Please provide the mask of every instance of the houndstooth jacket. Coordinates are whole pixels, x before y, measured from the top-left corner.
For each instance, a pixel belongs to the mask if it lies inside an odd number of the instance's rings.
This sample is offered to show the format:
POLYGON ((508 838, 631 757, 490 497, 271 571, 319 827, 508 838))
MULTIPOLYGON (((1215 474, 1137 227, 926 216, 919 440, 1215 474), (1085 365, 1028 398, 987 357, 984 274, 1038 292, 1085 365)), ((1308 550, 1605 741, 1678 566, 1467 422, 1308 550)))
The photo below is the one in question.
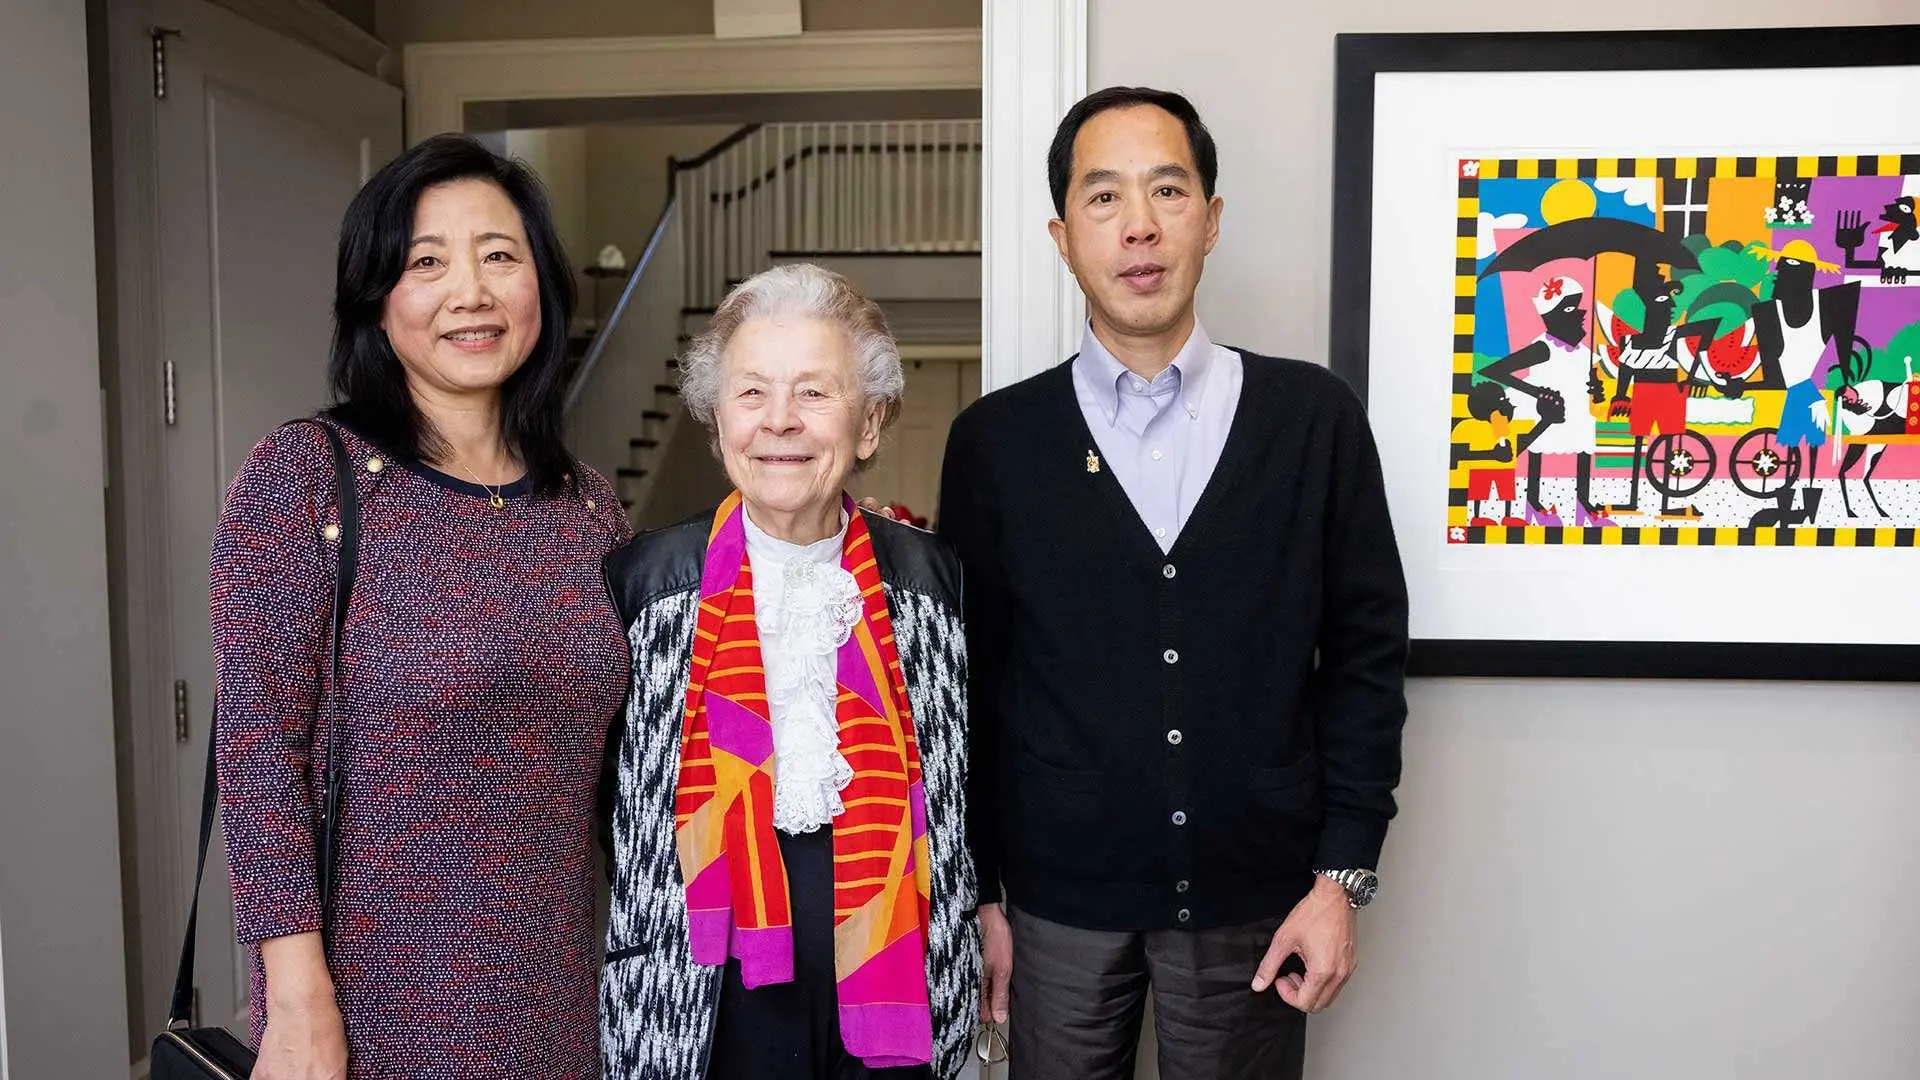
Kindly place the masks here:
MULTIPOLYGON (((607 584, 626 630, 632 655, 632 682, 623 718, 610 734, 602 803, 613 890, 600 997, 603 1068, 608 1080, 700 1080, 705 1077, 724 969, 694 964, 689 953, 687 910, 675 844, 674 815, 681 733, 701 577, 712 511, 640 536, 605 558, 607 584)), ((934 1080, 955 1080, 967 1062, 977 1010, 980 969, 976 875, 965 839, 967 754, 966 659, 958 559, 932 534, 867 514, 912 707, 923 765, 931 875, 928 975, 934 1033, 934 1080)))

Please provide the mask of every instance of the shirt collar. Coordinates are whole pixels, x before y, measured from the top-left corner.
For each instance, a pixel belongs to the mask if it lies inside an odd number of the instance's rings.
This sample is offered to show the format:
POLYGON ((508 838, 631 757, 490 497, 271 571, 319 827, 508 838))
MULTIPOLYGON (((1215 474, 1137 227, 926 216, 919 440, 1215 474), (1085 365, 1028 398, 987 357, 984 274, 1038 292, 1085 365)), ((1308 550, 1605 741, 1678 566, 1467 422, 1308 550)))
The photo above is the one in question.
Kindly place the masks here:
POLYGON ((750 557, 757 555, 765 562, 782 564, 793 561, 811 562, 823 565, 838 562, 841 557, 848 525, 848 518, 843 508, 840 512, 841 524, 838 533, 806 546, 779 539, 761 529, 743 509, 742 514, 746 541, 750 557))
MULTIPOLYGON (((1075 377, 1091 390, 1107 423, 1117 423, 1121 379, 1133 377, 1131 371, 1098 340, 1089 321, 1084 328, 1079 360, 1075 361, 1075 377)), ((1193 416, 1199 408, 1205 383, 1213 365, 1214 347, 1203 326, 1196 317, 1192 332, 1169 365, 1178 381, 1174 404, 1193 416)))

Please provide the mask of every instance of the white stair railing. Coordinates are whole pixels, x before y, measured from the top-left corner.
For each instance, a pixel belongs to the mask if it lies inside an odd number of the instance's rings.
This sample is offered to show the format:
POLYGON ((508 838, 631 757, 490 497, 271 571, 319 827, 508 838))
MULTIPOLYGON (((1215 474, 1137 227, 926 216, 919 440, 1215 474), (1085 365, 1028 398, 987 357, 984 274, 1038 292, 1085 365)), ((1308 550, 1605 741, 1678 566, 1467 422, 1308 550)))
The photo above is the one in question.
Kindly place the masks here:
POLYGON ((715 307, 731 283, 767 267, 771 255, 796 253, 979 252, 981 232, 979 209, 981 120, 980 119, 768 124, 746 129, 694 162, 676 165, 676 189, 685 200, 686 306, 697 309, 715 307))
POLYGON ((663 445, 665 424, 650 422, 647 413, 675 417, 680 411, 674 387, 677 382, 668 366, 677 350, 685 259, 683 196, 676 195, 665 207, 616 304, 569 385, 566 400, 568 435, 571 450, 615 484, 624 502, 639 502, 649 472, 637 451, 636 434, 663 445))
POLYGON ((771 265, 776 256, 877 253, 977 253, 980 249, 980 120, 949 120, 771 124, 745 127, 693 161, 673 163, 670 198, 616 302, 567 388, 569 442, 575 453, 616 483, 621 499, 637 512, 647 498, 681 413, 672 366, 686 310, 712 309, 732 283, 771 265))

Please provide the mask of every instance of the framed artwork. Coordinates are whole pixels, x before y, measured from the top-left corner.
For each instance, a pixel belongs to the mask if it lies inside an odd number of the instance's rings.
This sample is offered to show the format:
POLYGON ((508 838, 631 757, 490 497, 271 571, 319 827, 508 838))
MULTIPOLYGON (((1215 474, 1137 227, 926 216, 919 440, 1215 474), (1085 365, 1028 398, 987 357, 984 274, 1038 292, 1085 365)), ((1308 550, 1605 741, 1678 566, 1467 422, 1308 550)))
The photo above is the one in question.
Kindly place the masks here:
POLYGON ((1920 680, 1920 108, 1920 26, 1706 32, 1339 36, 1331 360, 1367 402, 1412 598, 1413 674, 1920 680))

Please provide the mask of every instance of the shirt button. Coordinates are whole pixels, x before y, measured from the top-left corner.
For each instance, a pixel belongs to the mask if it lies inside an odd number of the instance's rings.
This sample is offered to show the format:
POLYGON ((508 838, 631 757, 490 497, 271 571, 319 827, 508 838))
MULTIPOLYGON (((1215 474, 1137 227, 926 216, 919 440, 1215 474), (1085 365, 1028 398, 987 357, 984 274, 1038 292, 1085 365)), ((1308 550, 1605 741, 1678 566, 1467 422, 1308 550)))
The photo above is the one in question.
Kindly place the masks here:
POLYGON ((377 456, 372 456, 367 459, 365 465, 366 471, 372 474, 377 474, 381 472, 386 465, 381 458, 377 456))
POLYGON ((1164 538, 1166 534, 1166 528, 1158 528, 1154 530, 1156 538, 1164 538))
POLYGON ((1162 460, 1163 454, 1160 450, 1151 451, 1150 457, 1155 461, 1162 460))
POLYGON ((1179 746, 1183 741, 1183 735, 1178 729, 1174 729, 1167 732, 1166 739, 1170 745, 1179 746))
POLYGON ((1190 881, 1183 879, 1176 882, 1175 887, 1177 893, 1184 894, 1188 892, 1190 888, 1190 881))
POLYGON ((1182 908, 1178 911, 1176 916, 1178 921, 1184 924, 1191 920, 1191 913, 1189 909, 1182 908))
POLYGON ((1182 810, 1177 810, 1171 816, 1172 823, 1177 826, 1184 826, 1187 821, 1187 814, 1182 810))
POLYGON ((1176 577, 1177 571, 1174 564, 1168 563, 1163 566, 1163 576, 1168 579, 1172 579, 1176 577))
POLYGON ((1163 659, 1169 665, 1178 663, 1179 656, 1178 651, 1171 649, 1167 649, 1163 654, 1163 659))

